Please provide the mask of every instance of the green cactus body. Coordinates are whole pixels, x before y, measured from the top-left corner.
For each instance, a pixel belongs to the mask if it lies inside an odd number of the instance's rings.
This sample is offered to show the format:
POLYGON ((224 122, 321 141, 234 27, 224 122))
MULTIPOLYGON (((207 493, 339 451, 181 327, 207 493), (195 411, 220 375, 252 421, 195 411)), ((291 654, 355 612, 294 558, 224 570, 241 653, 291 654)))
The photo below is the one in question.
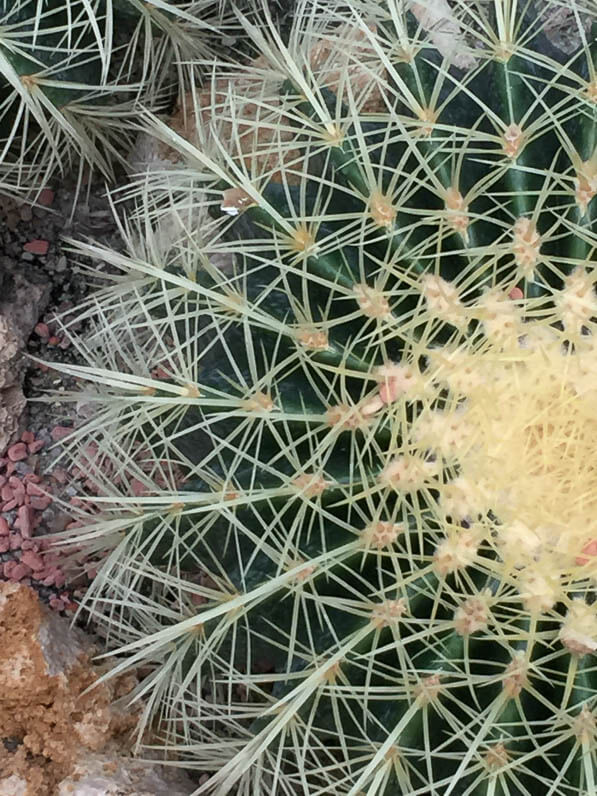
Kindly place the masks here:
POLYGON ((399 0, 380 5, 354 4, 352 16, 330 3, 301 4, 292 53, 272 34, 251 32, 280 75, 278 99, 262 97, 263 119, 243 127, 242 98, 231 89, 219 111, 235 125, 230 147, 198 148, 154 119, 152 130, 193 161, 158 212, 184 212, 203 186, 204 238, 183 235, 162 263, 155 259, 149 223, 129 259, 100 250, 127 275, 102 298, 111 330, 97 333, 84 375, 106 390, 105 406, 83 436, 133 471, 135 444, 186 473, 183 489, 137 471, 146 491, 114 499, 88 531, 95 547, 114 547, 87 597, 87 607, 130 657, 115 670, 153 660, 157 669, 142 686, 163 745, 213 776, 197 792, 272 793, 497 796, 594 793, 597 615, 593 600, 597 561, 597 463, 594 450, 597 397, 594 195, 597 191, 595 35, 594 8, 577 4, 579 45, 567 55, 548 45, 535 9, 497 0, 487 4, 456 3, 456 34, 471 63, 461 69, 434 48, 427 32, 399 0), (101 338, 130 353, 120 372, 92 351, 101 338), (201 566, 209 580, 192 588, 180 575, 201 566), (217 269, 209 259, 222 252, 235 254, 232 269, 217 269), (164 608, 164 590, 178 594, 180 609, 164 608), (315 27, 312 6, 336 25, 315 27))

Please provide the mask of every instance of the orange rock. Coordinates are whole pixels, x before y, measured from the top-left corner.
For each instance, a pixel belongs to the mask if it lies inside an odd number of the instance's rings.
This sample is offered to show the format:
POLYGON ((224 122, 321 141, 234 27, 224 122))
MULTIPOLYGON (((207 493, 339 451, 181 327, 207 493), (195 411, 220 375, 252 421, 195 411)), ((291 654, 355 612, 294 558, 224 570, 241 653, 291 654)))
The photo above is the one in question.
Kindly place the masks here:
POLYGON ((83 754, 103 750, 112 739, 123 737, 134 725, 136 718, 134 711, 120 712, 110 705, 115 698, 128 692, 137 680, 131 675, 103 684, 82 695, 83 691, 97 680, 100 672, 91 667, 90 656, 94 651, 79 631, 70 630, 69 621, 55 614, 39 602, 36 593, 28 587, 14 583, 0 583, 0 689, 0 737, 17 739, 19 743, 13 751, 0 747, 0 793, 7 793, 7 782, 16 777, 24 781, 26 788, 22 792, 24 796, 52 796, 59 792, 59 783, 71 775, 83 754))

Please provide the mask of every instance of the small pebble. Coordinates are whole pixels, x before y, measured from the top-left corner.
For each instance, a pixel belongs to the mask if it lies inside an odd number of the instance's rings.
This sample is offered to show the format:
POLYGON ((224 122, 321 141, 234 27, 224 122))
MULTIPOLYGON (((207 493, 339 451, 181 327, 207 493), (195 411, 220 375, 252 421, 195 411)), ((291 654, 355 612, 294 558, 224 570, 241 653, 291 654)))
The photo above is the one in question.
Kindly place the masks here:
POLYGON ((44 565, 44 562, 40 555, 32 550, 25 550, 21 556, 21 562, 32 569, 34 572, 43 569, 44 565))
POLYGON ((35 438, 35 436, 33 432, 29 431, 25 431, 21 436, 21 441, 25 443, 25 444, 29 444, 33 442, 35 438))
POLYGON ((31 496, 29 499, 29 504, 31 508, 37 511, 44 511, 52 502, 52 496, 31 496))
POLYGON ((34 331, 36 335, 43 339, 49 338, 50 334, 49 328, 47 324, 43 322, 38 322, 34 328, 34 331))
POLYGON ((51 431, 52 440, 57 441, 62 439, 67 436, 73 432, 73 428, 64 426, 55 426, 51 431))
POLYGON ((38 552, 39 548, 39 544, 33 539, 24 539, 21 544, 21 548, 24 552, 24 550, 34 550, 34 552, 38 552))
POLYGON ((40 193, 37 200, 38 204, 46 207, 52 205, 54 201, 55 196, 54 191, 48 188, 44 188, 40 193))
POLYGON ((9 527, 8 523, 5 518, 1 517, 0 518, 0 536, 7 536, 9 533, 9 527))
POLYGON ((21 534, 17 533, 12 533, 9 538, 9 542, 10 550, 14 551, 20 549, 22 544, 22 538, 21 534))
POLYGON ((40 256, 46 256, 49 246, 49 241, 40 239, 35 239, 25 244, 23 248, 27 252, 40 256))
POLYGON ((66 581, 66 576, 60 571, 58 571, 56 575, 54 577, 54 585, 58 588, 63 587, 66 581))
POLYGON ((11 572, 10 579, 14 581, 19 581, 28 576, 31 575, 32 571, 31 568, 22 563, 17 563, 17 565, 13 568, 11 572))
POLYGON ((18 442, 8 448, 7 454, 10 461, 15 462, 22 460, 27 458, 28 454, 27 447, 23 442, 18 442))
POLYGON ((18 511, 18 526, 22 536, 25 538, 30 538, 32 530, 31 516, 29 507, 25 506, 21 506, 18 511))
POLYGON ((133 478, 131 482, 131 490, 135 496, 140 496, 146 491, 146 487, 139 479, 133 478))
POLYGON ((40 451, 44 447, 45 443, 43 440, 37 440, 32 442, 28 446, 28 450, 30 454, 34 454, 40 451))
POLYGON ((19 483, 19 487, 14 487, 13 490, 14 499, 19 507, 25 502, 25 490, 22 484, 19 483))
POLYGON ((38 484, 41 480, 40 476, 32 472, 28 472, 23 475, 23 482, 27 484, 28 483, 30 482, 38 484))
POLYGON ((10 579, 12 571, 18 563, 14 560, 10 560, 3 563, 2 568, 4 578, 10 579))
POLYGON ((63 468, 55 467, 51 474, 53 478, 61 484, 65 484, 68 480, 68 474, 63 468))

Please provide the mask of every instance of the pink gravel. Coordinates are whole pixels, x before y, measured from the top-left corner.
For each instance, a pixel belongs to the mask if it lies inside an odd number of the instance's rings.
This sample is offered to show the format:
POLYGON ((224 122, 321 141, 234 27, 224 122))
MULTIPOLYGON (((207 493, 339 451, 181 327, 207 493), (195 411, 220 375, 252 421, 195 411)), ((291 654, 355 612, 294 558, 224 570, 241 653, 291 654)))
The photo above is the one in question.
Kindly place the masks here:
POLYGON ((31 568, 32 571, 38 571, 44 568, 44 562, 40 555, 32 550, 25 550, 21 556, 21 562, 27 566, 31 568))
POLYGON ((47 324, 40 321, 34 328, 34 333, 39 337, 43 339, 48 339, 50 335, 49 328, 47 324))
MULTIPOLYGON (((0 554, 6 557, 0 564, 0 579, 23 582, 33 586, 60 589, 65 588, 66 576, 61 567, 61 561, 65 551, 56 552, 48 538, 34 536, 37 527, 45 522, 43 514, 53 501, 52 489, 60 494, 63 486, 73 481, 72 473, 61 469, 60 478, 41 477, 34 470, 38 464, 38 452, 46 445, 43 439, 36 440, 33 431, 24 431, 19 441, 10 446, 4 456, 0 458, 0 511, 5 514, 0 517, 0 554), (16 516, 4 513, 16 510, 16 516)), ((51 602, 56 610, 76 611, 77 605, 72 601, 70 592, 65 591, 53 596, 49 595, 51 602)), ((58 425, 49 434, 56 441, 71 433, 73 429, 58 425)))
POLYGON ((11 575, 11 579, 15 581, 19 581, 26 577, 28 577, 32 572, 31 568, 22 563, 17 563, 15 567, 12 570, 11 575))
POLYGON ((40 239, 36 239, 24 244, 24 250, 30 253, 41 256, 45 256, 47 254, 49 246, 49 241, 40 239))
POLYGON ((29 500, 29 505, 34 509, 38 511, 44 511, 52 502, 52 496, 31 496, 29 500))
POLYGON ((59 426, 55 426, 50 433, 53 441, 58 441, 64 438, 73 432, 74 429, 71 427, 59 426))
POLYGON ((18 518, 13 525, 19 528, 21 535, 25 538, 30 538, 32 533, 32 520, 29 506, 24 505, 19 508, 18 513, 18 518))
POLYGON ((582 566, 587 564, 591 560, 587 556, 593 557, 593 556, 597 555, 597 540, 593 539, 586 544, 582 549, 581 553, 585 555, 576 556, 575 562, 578 566, 582 566))
POLYGON ((47 207, 52 205, 54 201, 55 195, 53 190, 49 188, 44 188, 40 193, 37 199, 37 203, 43 206, 47 207))
POLYGON ((58 483, 63 484, 67 483, 68 477, 68 473, 64 469, 60 467, 56 467, 52 472, 52 476, 58 483))
POLYGON ((10 461, 15 462, 23 460, 27 458, 28 454, 27 445, 23 442, 18 442, 8 448, 7 455, 10 461))

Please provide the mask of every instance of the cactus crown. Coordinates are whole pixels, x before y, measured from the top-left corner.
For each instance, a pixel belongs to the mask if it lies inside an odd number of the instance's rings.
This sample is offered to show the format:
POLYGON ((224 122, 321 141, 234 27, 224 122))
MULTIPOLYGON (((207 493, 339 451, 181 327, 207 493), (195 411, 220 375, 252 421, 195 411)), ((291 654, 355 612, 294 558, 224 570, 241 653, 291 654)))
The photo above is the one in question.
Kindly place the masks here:
POLYGON ((140 223, 122 226, 130 256, 79 245, 120 267, 124 275, 95 299, 102 312, 85 351, 90 367, 76 371, 95 384, 87 395, 101 407, 85 431, 99 455, 84 465, 104 493, 104 511, 77 541, 110 552, 87 596, 87 608, 129 656, 115 671, 142 661, 156 667, 138 691, 149 700, 144 716, 167 747, 213 775, 198 792, 396 794, 594 793, 597 617, 592 593, 597 559, 595 419, 597 398, 594 196, 597 191, 596 106, 595 10, 574 2, 577 45, 566 55, 550 45, 542 31, 557 4, 456 2, 444 28, 435 27, 421 4, 313 2, 302 2, 287 44, 272 29, 248 27, 264 59, 239 75, 223 67, 215 89, 193 95, 197 125, 179 134, 148 116, 150 130, 189 163, 142 181, 140 223), (107 457, 120 461, 120 492, 99 466, 107 457), (187 573, 201 567, 202 581, 192 584, 187 573), (160 222, 175 230, 165 246, 160 222))

